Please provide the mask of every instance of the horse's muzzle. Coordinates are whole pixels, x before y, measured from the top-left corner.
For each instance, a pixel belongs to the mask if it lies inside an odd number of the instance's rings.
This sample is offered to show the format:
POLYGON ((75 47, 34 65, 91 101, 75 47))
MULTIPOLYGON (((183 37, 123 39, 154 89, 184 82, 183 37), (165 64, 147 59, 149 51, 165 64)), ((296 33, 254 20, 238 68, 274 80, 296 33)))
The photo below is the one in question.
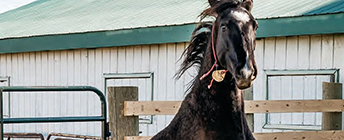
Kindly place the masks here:
POLYGON ((252 68, 247 69, 247 67, 242 69, 241 69, 237 75, 236 76, 236 84, 239 89, 245 89, 251 87, 252 83, 256 77, 255 70, 256 69, 252 68))

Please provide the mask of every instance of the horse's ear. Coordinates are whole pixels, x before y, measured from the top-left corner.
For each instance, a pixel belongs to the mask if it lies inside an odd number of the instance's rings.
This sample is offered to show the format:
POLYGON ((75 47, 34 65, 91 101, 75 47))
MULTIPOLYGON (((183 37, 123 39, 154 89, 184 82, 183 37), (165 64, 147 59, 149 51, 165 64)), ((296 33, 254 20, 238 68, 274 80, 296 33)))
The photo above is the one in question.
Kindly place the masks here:
POLYGON ((208 4, 209 3, 211 7, 214 7, 215 5, 221 1, 222 0, 208 0, 208 4))
POLYGON ((245 0, 241 5, 241 6, 250 12, 251 12, 251 11, 253 7, 253 0, 245 0))

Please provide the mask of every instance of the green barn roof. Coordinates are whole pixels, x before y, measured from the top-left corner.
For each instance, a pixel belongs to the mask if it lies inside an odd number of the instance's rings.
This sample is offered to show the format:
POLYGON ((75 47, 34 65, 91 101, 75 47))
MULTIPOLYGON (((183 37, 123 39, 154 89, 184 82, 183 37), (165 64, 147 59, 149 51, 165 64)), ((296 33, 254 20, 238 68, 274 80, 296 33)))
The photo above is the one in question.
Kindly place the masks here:
MULTIPOLYGON (((114 46, 118 46, 188 41, 195 24, 199 21, 198 14, 207 7, 207 0, 39 0, 32 3, 10 11, 0 14, 0 53, 64 49, 88 48, 114 46), (23 44, 30 47, 23 48, 23 44)), ((254 0, 254 4, 253 15, 257 18, 260 25, 257 37, 284 36, 310 34, 335 33, 344 33, 344 28, 341 23, 344 23, 344 0, 254 0)))

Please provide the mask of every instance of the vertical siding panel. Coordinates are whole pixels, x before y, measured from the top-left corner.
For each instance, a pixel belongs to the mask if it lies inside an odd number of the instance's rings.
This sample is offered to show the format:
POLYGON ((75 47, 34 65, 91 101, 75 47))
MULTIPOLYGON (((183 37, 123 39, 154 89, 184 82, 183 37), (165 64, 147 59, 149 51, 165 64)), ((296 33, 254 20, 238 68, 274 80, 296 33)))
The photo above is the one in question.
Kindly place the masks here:
MULTIPOLYGON (((165 44, 160 44, 159 46, 158 59, 158 63, 157 76, 158 80, 157 82, 158 90, 156 96, 158 98, 156 99, 161 101, 166 100, 167 96, 167 84, 166 76, 167 68, 167 45, 165 44)), ((165 126, 166 120, 166 116, 162 116, 162 117, 157 118, 158 127, 158 131, 163 129, 165 126)))
MULTIPOLYGON (((133 49, 133 72, 136 73, 142 72, 142 67, 143 63, 148 63, 142 60, 142 46, 134 46, 133 49)), ((146 95, 147 97, 149 93, 146 92, 145 81, 146 80, 140 79, 133 79, 129 81, 131 81, 131 85, 136 86, 138 86, 138 94, 139 92, 138 100, 141 101, 146 101, 146 95)), ((139 130, 142 132, 141 135, 147 133, 147 125, 143 124, 140 124, 139 126, 139 130)), ((149 119, 149 117, 147 116, 141 116, 138 118, 143 119, 149 119)))
MULTIPOLYGON (((125 54, 126 52, 125 57, 125 72, 123 73, 133 73, 133 67, 134 69, 133 63, 134 65, 133 60, 134 56, 133 55, 133 46, 127 46, 129 47, 125 47, 126 51, 125 54)), ((124 85, 131 85, 131 84, 133 80, 124 80, 124 85)))
POLYGON ((310 69, 319 69, 321 64, 321 36, 319 35, 312 35, 311 38, 310 55, 310 69))
MULTIPOLYGON (((23 74, 24 80, 24 86, 30 86, 31 84, 30 77, 32 76, 28 76, 26 75, 30 75, 30 70, 31 72, 30 65, 30 53, 24 53, 23 57, 24 63, 24 76, 23 74)), ((24 93, 24 101, 22 105, 24 105, 24 116, 22 117, 29 117, 31 113, 32 109, 31 108, 31 101, 30 94, 26 93, 24 93)), ((24 128, 25 128, 24 130, 25 132, 29 132, 31 131, 31 127, 28 125, 27 124, 23 124, 24 128)))
MULTIPOLYGON (((153 98, 155 99, 153 100, 158 100, 158 94, 160 94, 158 88, 158 84, 160 81, 158 79, 159 75, 158 66, 158 60, 159 46, 157 45, 151 45, 150 48, 151 48, 150 57, 150 70, 155 73, 154 80, 154 89, 155 93, 153 98)), ((159 130, 157 125, 158 125, 157 121, 160 116, 154 116, 153 119, 153 125, 152 123, 149 127, 149 134, 147 135, 155 135, 159 130)))
POLYGON ((0 73, 1 75, 0 76, 2 77, 6 76, 7 71, 6 73, 6 66, 5 68, 7 61, 6 54, 1 54, 0 57, 0 63, 3 67, 0 68, 0 73))
MULTIPOLYGON (((279 77, 270 77, 268 82, 269 86, 269 100, 279 100, 281 99, 280 94, 280 90, 281 86, 280 88, 281 81, 279 77)), ((270 113, 269 116, 269 123, 272 124, 280 124, 281 122, 281 114, 279 113, 270 113)), ((272 132, 280 132, 280 130, 272 130, 272 132)))
MULTIPOLYGON (((133 46, 133 56, 132 61, 131 59, 133 65, 132 67, 132 71, 133 73, 137 73, 141 72, 142 63, 144 63, 145 62, 141 62, 141 58, 142 52, 141 53, 142 47, 140 46, 133 46)), ((138 88, 138 92, 139 96, 138 95, 138 100, 145 100, 144 96, 148 94, 144 92, 142 85, 143 84, 140 79, 132 79, 131 81, 130 79, 131 85, 139 87, 138 88)), ((139 130, 142 126, 143 125, 139 125, 139 130)), ((142 118, 141 116, 140 118, 142 118)))
MULTIPOLYGON (((48 85, 48 81, 46 80, 50 79, 48 77, 48 52, 44 52, 46 51, 42 52, 41 53, 41 68, 37 68, 40 69, 41 69, 41 80, 40 82, 41 86, 46 86, 48 85)), ((48 102, 49 100, 49 95, 52 95, 50 94, 42 93, 42 111, 41 115, 42 117, 46 117, 49 116, 49 106, 50 102, 48 102)), ((47 132, 49 128, 48 124, 43 124, 42 126, 42 130, 43 132, 47 132)), ((39 72, 38 70, 37 73, 39 72)), ((50 80, 52 80, 51 78, 50 80)))
MULTIPOLYGON (((254 80, 253 87, 253 92, 254 100, 265 100, 266 98, 265 87, 264 89, 265 81, 265 75, 263 69, 264 69, 263 64, 264 66, 264 45, 265 39, 261 39, 256 41, 255 57, 256 62, 258 70, 257 80, 254 80)), ((258 113, 254 114, 254 132, 259 133, 257 132, 262 132, 262 128, 264 124, 265 120, 265 114, 259 113, 261 114, 256 114, 258 113)))
POLYGON ((286 67, 286 37, 278 37, 280 38, 276 38, 276 44, 275 61, 275 69, 285 69, 286 67))
MULTIPOLYGON (((74 53, 74 69, 73 73, 74 77, 74 85, 78 86, 82 85, 81 82, 81 72, 86 70, 82 69, 81 62, 81 50, 75 50, 74 53)), ((73 94, 74 96, 73 105, 75 110, 73 112, 75 116, 78 116, 82 114, 81 109, 83 105, 81 103, 82 100, 81 99, 86 95, 81 93, 83 92, 78 92, 73 94)), ((81 134, 81 123, 77 122, 75 123, 73 123, 74 128, 73 131, 74 134, 81 134)))
MULTIPOLYGON (((68 86, 69 82, 68 81, 68 77, 72 75, 69 74, 69 64, 68 60, 67 51, 64 50, 60 52, 61 56, 60 57, 60 74, 59 74, 61 79, 60 80, 59 85, 64 86, 68 86)), ((58 92, 56 93, 60 95, 60 99, 56 101, 59 106, 59 107, 55 109, 58 109, 59 112, 60 110, 60 115, 64 116, 68 116, 67 112, 68 108, 68 93, 64 92, 58 92)), ((60 126, 60 132, 65 133, 67 133, 69 129, 68 127, 67 129, 67 124, 56 124, 60 126)))
POLYGON ((286 67, 288 69, 297 69, 298 67, 298 60, 297 62, 298 56, 298 41, 297 37, 287 37, 287 60, 286 58, 287 62, 286 67))
MULTIPOLYGON (((166 78, 166 100, 176 100, 175 86, 175 82, 174 77, 173 77, 176 72, 175 70, 176 68, 176 63, 175 59, 176 53, 175 55, 176 47, 175 49, 176 45, 175 43, 169 43, 171 44, 167 44, 167 58, 166 65, 167 63, 166 78)), ((170 115, 166 116, 166 121, 165 123, 166 125, 170 123, 174 116, 173 115, 170 115)))
MULTIPOLYGON (((118 62, 118 73, 125 73, 126 69, 126 48, 124 47, 118 47, 118 57, 117 62, 118 60, 117 64, 118 62)), ((115 84, 118 85, 122 85, 124 84, 123 80, 114 80, 116 81, 115 84)))
MULTIPOLYGON (((83 49, 81 51, 80 61, 81 65, 80 70, 81 68, 80 75, 80 84, 83 85, 92 85, 88 83, 89 75, 89 57, 88 50, 84 49, 83 49)), ((90 93, 83 93, 81 97, 81 101, 80 110, 81 114, 79 115, 84 115, 82 116, 88 115, 89 99, 90 93)), ((80 126, 80 134, 88 134, 88 130, 89 126, 88 123, 81 123, 80 126)))
MULTIPOLYGON (((118 51, 118 47, 114 47, 110 49, 110 61, 111 65, 110 66, 110 72, 113 73, 118 73, 118 53, 117 49, 118 51)), ((106 81, 107 86, 106 88, 110 85, 117 85, 113 82, 115 81, 113 80, 109 81, 106 81)), ((104 93, 107 94, 109 93, 104 93)))
POLYGON ((107 88, 105 87, 106 83, 105 78, 102 76, 106 73, 111 73, 111 64, 112 66, 111 59, 111 48, 103 48, 102 51, 103 51, 102 54, 102 73, 99 74, 101 78, 102 87, 99 88, 103 91, 107 100, 107 96, 108 94, 104 92, 108 91, 104 88, 107 88))
MULTIPOLYGON (((321 60, 322 62, 321 53, 322 55, 321 48, 322 40, 321 35, 313 35, 311 36, 310 57, 310 69, 317 69, 321 68, 321 60)), ((315 81, 315 89, 316 98, 321 98, 322 94, 320 90, 321 90, 321 86, 318 85, 320 84, 317 84, 319 80, 316 75, 315 77, 314 75, 314 79, 311 79, 315 81)), ((316 113, 316 118, 315 122, 316 124, 320 124, 321 122, 321 118, 322 114, 320 113, 316 113)))
MULTIPOLYGON (((35 60, 36 66, 35 68, 36 82, 35 86, 42 86, 42 56, 42 52, 36 52, 35 55, 35 60)), ((34 100, 36 101, 34 102, 36 113, 34 114, 35 116, 36 117, 42 117, 44 103, 43 105, 43 94, 42 92, 38 92, 37 94, 36 92, 36 98, 34 100)), ((36 128, 35 132, 41 132, 43 127, 42 128, 43 124, 36 124, 36 128)))
MULTIPOLYGON (((20 55, 16 54, 12 54, 12 66, 11 77, 10 82, 11 86, 16 86, 16 82, 19 81, 19 74, 18 57, 20 55)), ((18 117, 19 115, 19 107, 18 105, 19 101, 19 97, 21 96, 17 95, 20 93, 15 93, 17 94, 11 94, 11 101, 10 99, 11 105, 11 109, 10 116, 13 117, 18 117)), ((19 128, 19 124, 13 124, 13 128, 12 131, 14 132, 18 132, 20 127, 19 128)))
MULTIPOLYGON (((303 98, 303 91, 304 93, 303 89, 304 85, 303 80, 303 76, 296 76, 292 78, 293 82, 293 86, 292 91, 293 89, 292 99, 295 100, 302 100, 303 98)), ((292 116, 292 124, 302 124, 303 118, 303 113, 293 113, 292 116)))
MULTIPOLYGON (((9 76, 11 78, 12 70, 12 54, 6 54, 7 61, 6 64, 6 74, 7 72, 6 76, 9 76)), ((2 103, 6 104, 7 107, 3 106, 7 109, 6 112, 7 115, 10 116, 10 99, 12 95, 9 93, 4 93, 4 97, 7 94, 8 97, 6 98, 4 98, 4 102, 2 103)), ((6 129, 5 127, 6 130, 11 132, 13 128, 13 125, 11 124, 5 125, 6 129)), ((10 84, 11 79, 10 79, 7 83, 10 84)))
POLYGON ((309 67, 309 63, 310 53, 309 55, 310 51, 309 52, 310 48, 310 41, 309 36, 300 36, 299 38, 298 57, 298 68, 301 69, 308 69, 309 67))
MULTIPOLYGON (((53 51, 49 51, 47 55, 48 59, 47 69, 48 67, 47 76, 48 77, 47 80, 45 81, 47 84, 47 86, 54 86, 55 76, 55 55, 53 51)), ((47 100, 47 116, 50 117, 54 116, 54 110, 53 112, 54 106, 55 94, 51 93, 49 94, 45 94, 46 99, 47 98, 46 102, 47 100)), ((52 124, 47 124, 48 128, 47 131, 53 131, 54 129, 54 125, 52 124)))
MULTIPOLYGON (((315 89, 316 85, 315 80, 315 76, 306 76, 308 77, 304 77, 304 86, 305 84, 304 91, 304 95, 305 93, 304 98, 306 100, 312 100, 316 99, 316 93, 315 89)), ((316 113, 304 113, 304 116, 303 121, 305 125, 315 125, 315 119, 316 113)))
MULTIPOLYGON (((298 38, 296 37, 287 37, 287 55, 286 68, 289 69, 297 69, 298 63, 297 64, 298 54, 298 38)), ((286 100, 290 100, 294 98, 294 95, 293 90, 291 89, 295 89, 295 86, 297 86, 294 81, 296 81, 293 76, 293 78, 289 78, 292 81, 288 82, 286 81, 286 86, 289 87, 290 87, 287 91, 289 98, 287 95, 285 98, 286 100)), ((291 119, 286 118, 287 121, 283 122, 287 124, 292 124, 295 120, 295 118, 300 117, 300 114, 297 114, 293 113, 291 114, 290 115, 291 119), (290 123, 289 121, 290 119, 290 123)), ((300 93, 295 93, 295 94, 299 94, 300 93)), ((288 78, 286 78, 287 81, 288 78)), ((302 118, 302 115, 301 116, 302 118)))
MULTIPOLYGON (((30 52, 29 55, 29 61, 27 69, 29 71, 29 75, 31 76, 25 76, 29 78, 28 83, 29 86, 33 86, 36 85, 36 79, 35 66, 36 68, 35 54, 34 52, 30 52)), ((38 102, 35 100, 37 93, 38 92, 30 92, 32 93, 28 94, 29 98, 27 99, 29 106, 28 113, 28 117, 34 117, 36 113, 35 107, 35 103, 38 102)), ((30 125, 30 129, 29 132, 34 132, 36 128, 36 126, 32 124, 28 124, 30 125)))
MULTIPOLYGON (((126 47, 126 57, 125 55, 126 59, 125 57, 126 61, 125 61, 126 63, 126 70, 125 68, 126 73, 133 73, 134 71, 134 48, 133 46, 130 46, 126 47)), ((129 81, 128 79, 127 81, 129 81)), ((129 83, 130 85, 130 82, 129 83)))
MULTIPOLYGON (((110 64, 111 62, 110 69, 111 73, 118 73, 118 50, 117 52, 118 48, 119 47, 113 47, 112 49, 111 47, 110 54, 110 64)), ((107 85, 115 85, 114 80, 110 80, 112 81, 107 81, 107 85)))
MULTIPOLYGON (((110 60, 110 55, 111 51, 110 48, 104 48, 102 53, 102 62, 103 60, 102 65, 102 71, 101 75, 103 75, 104 73, 108 73, 112 72, 110 70, 111 65, 110 60)), ((105 90, 103 89, 104 85, 102 88, 101 86, 101 89, 105 90)), ((103 83, 103 78, 101 82, 103 83)))
POLYGON ((149 45, 145 45, 143 46, 142 47, 142 65, 141 63, 142 67, 142 71, 145 72, 151 72, 150 69, 150 47, 149 45))
MULTIPOLYGON (((47 76, 48 76, 46 83, 49 85, 47 86, 54 86, 55 76, 55 55, 53 51, 49 51, 48 54, 48 72, 47 76)), ((55 115, 54 112, 55 106, 54 101, 55 103, 55 96, 57 95, 50 93, 52 94, 46 94, 47 98, 48 98, 47 101, 48 102, 47 106, 48 113, 46 114, 50 117, 54 116, 55 115)), ((48 131, 53 131, 55 126, 53 125, 55 124, 48 124, 49 128, 48 131)))
MULTIPOLYGON (((184 51, 184 47, 187 45, 184 43, 180 43, 176 44, 176 54, 175 58, 176 66, 175 68, 176 72, 180 69, 182 63, 184 58, 183 59, 182 55, 184 51)), ((184 74, 183 76, 179 78, 181 79, 177 79, 175 85, 176 83, 175 87, 176 85, 175 93, 176 91, 175 96, 176 96, 175 99, 178 100, 183 100, 185 95, 185 91, 183 89, 183 85, 184 87, 183 83, 185 78, 184 74)))
MULTIPOLYGON (((323 69, 329 69, 333 68, 333 42, 333 35, 322 35, 321 38, 321 63, 320 68, 323 69)), ((318 76, 317 80, 318 88, 317 98, 321 99, 322 97, 322 83, 323 81, 327 81, 326 78, 327 77, 318 76)), ((320 112, 319 115, 317 117, 317 121, 316 121, 319 126, 321 123, 321 117, 320 112)))
POLYGON ((275 40, 276 42, 275 38, 267 38, 265 41, 264 63, 264 69, 274 69, 275 59, 275 40))
MULTIPOLYGON (((54 68, 54 79, 53 86, 58 86, 62 85, 61 81, 61 77, 62 71, 61 72, 62 67, 61 60, 61 51, 54 51, 54 61, 55 59, 54 68)), ((54 105, 52 109, 54 113, 53 116, 60 116, 61 114, 61 103, 63 103, 59 101, 61 101, 61 94, 57 92, 54 92, 55 97, 54 97, 53 101, 54 105)), ((59 124, 54 124, 54 131, 61 132, 61 125, 59 124)))
POLYGON ((7 58, 6 65, 6 74, 7 72, 6 76, 11 76, 12 72, 11 74, 12 68, 12 54, 6 54, 6 60, 7 58))
POLYGON ((322 51, 321 60, 321 68, 326 69, 332 68, 333 64, 333 35, 322 35, 322 48, 321 53, 322 51))
MULTIPOLYGON (((28 77, 29 81, 29 86, 33 86, 36 85, 36 76, 37 76, 35 72, 36 71, 35 66, 36 68, 36 63, 35 52, 30 52, 29 55, 29 62, 28 66, 29 74, 30 76, 28 77)), ((28 93, 29 99, 26 100, 29 102, 29 108, 28 113, 29 117, 35 117, 36 112, 35 107, 35 103, 37 103, 36 99, 37 95, 37 92, 31 92, 29 95, 28 93)), ((25 124, 30 128, 29 131, 30 132, 35 132, 37 126, 34 124, 25 124)))
MULTIPOLYGON (((287 48, 286 47, 287 41, 286 37, 278 37, 280 38, 276 38, 276 42, 275 63, 275 69, 285 69, 286 67, 286 52, 287 48)), ((285 91, 285 83, 288 82, 289 79, 285 79, 284 77, 278 77, 278 83, 275 84, 279 87, 278 88, 276 92, 278 92, 279 100, 286 98, 283 96, 289 96, 288 94, 284 93, 285 91)), ((279 116, 276 115, 277 118, 279 122, 275 122, 279 124, 283 124, 286 122, 283 122, 284 118, 290 118, 290 115, 292 114, 279 113, 279 116)))
MULTIPOLYGON (((284 37, 278 37, 280 38, 276 38, 275 54, 274 69, 285 69, 286 63, 286 38, 284 37)), ((274 96, 275 94, 274 100, 279 100, 283 99, 283 96, 286 96, 281 92, 283 92, 282 87, 283 89, 283 83, 285 79, 284 79, 280 77, 275 77, 273 84, 269 85, 270 86, 268 87, 273 86, 273 91, 269 92, 272 93, 274 96)), ((287 117, 282 113, 275 113, 270 115, 271 117, 271 121, 269 121, 273 124, 281 124, 282 120, 280 119, 283 117, 287 117)), ((280 132, 280 130, 272 130, 275 132, 280 132)))
MULTIPOLYGON (((274 69, 275 59, 275 45, 276 41, 275 38, 266 38, 265 41, 264 58, 264 66, 263 66, 265 70, 268 69, 274 69)), ((270 94, 274 91, 271 91, 273 86, 271 83, 275 83, 274 78, 268 80, 268 84, 270 85, 268 91, 269 91, 267 96, 272 96, 272 98, 274 98, 272 94, 270 94)), ((266 132, 272 132, 272 130, 268 129, 264 129, 261 131, 266 132)), ((270 116, 274 117, 275 114, 270 114, 270 116)), ((267 123, 265 120, 263 124, 267 123)), ((269 121, 271 121, 270 117, 269 119, 268 117, 269 121)), ((274 121, 273 119, 272 121, 274 121)))
POLYGON ((111 48, 110 53, 110 64, 111 62, 110 69, 111 73, 117 73, 118 71, 118 54, 117 49, 119 48, 115 47, 113 48, 111 48))
MULTIPOLYGON (((18 74, 18 85, 24 85, 24 67, 25 69, 24 64, 24 53, 20 53, 18 56, 18 69, 19 67, 18 74)), ((24 103, 25 105, 25 96, 24 98, 25 94, 23 93, 18 93, 19 97, 19 102, 17 103, 18 107, 18 110, 20 110, 24 108, 25 109, 23 106, 24 103)), ((26 128, 22 126, 24 125, 17 125, 19 126, 18 131, 19 132, 25 132, 25 130, 26 128)), ((24 117, 25 115, 25 110, 21 111, 19 111, 19 113, 18 117, 24 117)))
MULTIPOLYGON (((88 49, 88 83, 86 84, 91 85, 95 85, 95 69, 96 65, 95 58, 95 51, 94 49, 90 49, 89 51, 88 49)), ((87 115, 90 116, 95 115, 94 112, 94 108, 95 104, 94 99, 92 94, 88 92, 89 96, 88 94, 87 109, 87 115)), ((87 124, 87 134, 93 134, 95 130, 95 124, 92 122, 91 122, 87 124)))
MULTIPOLYGON (((142 47, 141 63, 141 71, 144 72, 151 72, 150 69, 150 47, 149 45, 145 45, 143 46, 142 47)), ((142 87, 146 94, 141 98, 144 98, 146 100, 151 100, 151 81, 148 79, 146 79, 142 85, 142 87)), ((140 126, 140 131, 144 132, 141 134, 143 135, 149 135, 149 126, 152 124, 144 124, 140 126)), ((150 116, 146 116, 143 118, 150 119, 152 118, 150 116)))
MULTIPOLYGON (((96 86, 99 90, 103 91, 104 84, 103 83, 102 76, 103 68, 102 70, 104 64, 103 63, 103 49, 100 48, 95 50, 95 56, 96 54, 95 60, 96 64, 95 62, 95 88, 96 86)), ((101 113, 100 107, 101 108, 99 99, 97 95, 93 93, 92 94, 94 104, 93 111, 94 112, 93 115, 100 115, 101 113)), ((95 135, 101 135, 101 128, 100 130, 101 123, 99 122, 94 122, 95 127, 93 133, 90 134, 95 135)))
MULTIPOLYGON (((301 69, 309 69, 310 67, 310 37, 308 36, 300 36, 299 39, 299 44, 298 63, 298 67, 301 69)), ((315 99, 315 92, 312 92, 314 88, 313 79, 308 76, 304 76, 303 79, 304 86, 303 89, 303 99, 315 99)), ((315 113, 303 113, 303 121, 301 121, 305 124, 312 125, 314 125, 315 119, 315 113)))
MULTIPOLYGON (((290 69, 299 69, 298 64, 298 49, 299 51, 298 42, 298 37, 288 37, 287 40, 287 68, 290 69)), ((291 91, 292 89, 291 99, 295 100, 296 99, 302 99, 302 92, 303 94, 302 88, 303 86, 302 77, 292 77, 292 86, 291 91), (300 96, 301 94, 301 98, 300 96)), ((292 113, 291 117, 291 124, 300 124, 302 121, 303 114, 301 113, 292 113)))
MULTIPOLYGON (((67 71, 66 75, 67 77, 66 82, 68 86, 74 86, 75 84, 75 79, 74 81, 75 76, 74 71, 75 71, 74 66, 75 66, 74 59, 74 52, 77 50, 68 50, 67 53, 67 71)), ((62 100, 66 100, 67 104, 66 105, 66 115, 69 116, 73 116, 75 111, 77 111, 73 109, 77 107, 74 106, 74 102, 77 100, 74 98, 76 93, 72 92, 67 92, 66 98, 62 98, 62 100)), ((64 130, 68 133, 73 133, 75 128, 74 127, 74 123, 65 123, 67 124, 62 124, 68 129, 64 130)))

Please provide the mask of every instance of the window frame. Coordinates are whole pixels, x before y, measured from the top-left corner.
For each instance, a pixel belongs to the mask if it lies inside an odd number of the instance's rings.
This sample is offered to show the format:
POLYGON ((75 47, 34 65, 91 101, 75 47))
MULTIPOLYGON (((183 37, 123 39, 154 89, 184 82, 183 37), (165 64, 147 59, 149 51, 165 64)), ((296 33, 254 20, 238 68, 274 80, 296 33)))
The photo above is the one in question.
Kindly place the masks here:
MULTIPOLYGON (((268 81, 269 77, 284 76, 313 76, 326 75, 330 76, 330 81, 332 82, 339 83, 339 69, 285 69, 281 70, 275 69, 266 69, 265 71, 264 69, 265 77, 265 88, 266 88, 265 92, 266 96, 266 100, 269 100, 269 86, 268 81)), ((265 122, 262 128, 265 129, 286 130, 321 130, 321 126, 317 125, 305 125, 285 124, 269 124, 269 119, 268 121, 269 113, 265 113, 265 122)))

